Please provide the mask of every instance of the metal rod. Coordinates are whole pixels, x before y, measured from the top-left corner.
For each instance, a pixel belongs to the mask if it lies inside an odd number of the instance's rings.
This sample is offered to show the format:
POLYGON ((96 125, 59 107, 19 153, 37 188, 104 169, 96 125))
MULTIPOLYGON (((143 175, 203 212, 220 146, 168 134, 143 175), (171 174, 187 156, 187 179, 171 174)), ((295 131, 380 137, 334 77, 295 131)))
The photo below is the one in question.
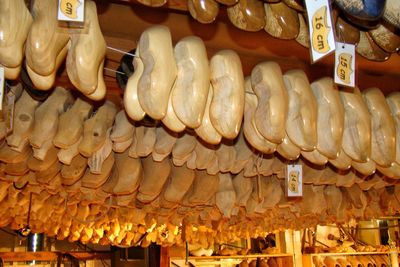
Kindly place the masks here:
POLYGON ((134 57, 138 57, 136 55, 122 50, 108 46, 107 47, 108 49, 124 54, 134 57))
POLYGON ((120 71, 111 69, 106 67, 104 67, 104 70, 110 71, 116 73, 124 75, 127 75, 125 73, 120 71))

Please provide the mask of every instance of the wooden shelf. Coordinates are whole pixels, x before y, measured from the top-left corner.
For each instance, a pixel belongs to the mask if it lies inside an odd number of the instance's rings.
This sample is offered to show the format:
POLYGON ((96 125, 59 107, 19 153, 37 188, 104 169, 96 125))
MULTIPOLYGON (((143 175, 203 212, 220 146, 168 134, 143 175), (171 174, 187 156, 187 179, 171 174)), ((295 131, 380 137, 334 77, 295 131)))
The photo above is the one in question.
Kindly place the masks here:
MULTIPOLYGON (((244 260, 254 260, 258 258, 264 258, 262 259, 271 258, 277 258, 277 263, 279 267, 288 267, 293 266, 293 254, 286 254, 282 253, 280 254, 260 254, 244 255, 222 256, 199 256, 201 257, 192 256, 188 257, 188 261, 195 264, 195 266, 207 265, 208 266, 232 266, 232 264, 238 264, 244 260)), ((180 266, 186 260, 178 257, 170 257, 170 266, 180 266)))
MULTIPOLYGON (((283 254, 258 254, 246 255, 220 256, 201 256, 197 257, 195 256, 191 256, 190 255, 189 260, 195 260, 220 259, 248 259, 261 258, 280 257, 291 257, 294 255, 290 254, 285 254, 281 253, 283 254)), ((170 258, 173 259, 175 258, 170 258)))
POLYGON ((386 255, 391 253, 389 252, 346 252, 342 253, 336 252, 338 253, 334 252, 336 253, 319 253, 303 254, 303 256, 340 256, 363 255, 386 255))

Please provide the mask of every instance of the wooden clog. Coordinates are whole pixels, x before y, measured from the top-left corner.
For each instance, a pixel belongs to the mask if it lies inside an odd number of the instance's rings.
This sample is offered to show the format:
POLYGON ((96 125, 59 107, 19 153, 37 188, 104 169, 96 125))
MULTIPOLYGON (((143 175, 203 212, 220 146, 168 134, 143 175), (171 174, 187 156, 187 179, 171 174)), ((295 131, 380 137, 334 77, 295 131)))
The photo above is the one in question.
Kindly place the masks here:
POLYGON ((195 36, 190 36, 182 39, 177 43, 174 49, 174 55, 178 69, 178 74, 174 85, 171 92, 173 109, 181 122, 188 127, 192 128, 196 128, 201 125, 206 105, 208 95, 210 80, 210 68, 208 62, 207 54, 205 46, 202 40, 195 36))
POLYGON ((372 159, 368 159, 366 162, 360 162, 352 161, 352 167, 358 172, 363 175, 368 176, 374 174, 376 169, 376 164, 372 159))
POLYGON ((39 104, 39 102, 35 100, 24 90, 22 94, 18 100, 15 105, 14 112, 14 119, 13 132, 6 138, 8 146, 16 147, 20 147, 21 143, 27 140, 33 129, 35 111, 39 104))
POLYGON ((210 175, 205 171, 196 170, 195 173, 195 178, 193 182, 193 186, 191 194, 190 194, 188 199, 190 204, 193 205, 203 205, 206 203, 214 196, 218 189, 219 182, 219 178, 216 174, 215 176, 210 175), (209 188, 205 191, 204 189, 205 187, 209 188))
POLYGON ((4 171, 6 174, 11 175, 21 176, 24 175, 29 172, 29 169, 27 163, 27 158, 22 161, 17 163, 10 163, 6 164, 4 171))
POLYGON ((24 55, 24 45, 33 20, 31 15, 24 1, 22 0, 7 0, 1 2, 0 7, 1 18, 0 25, 0 43, 1 41, 0 50, 0 65, 5 67, 5 79, 15 79, 18 75, 20 71, 22 62, 24 55))
POLYGON ((239 1, 237 0, 217 0, 218 3, 228 6, 231 6, 237 3, 239 1))
POLYGON ((61 50, 58 54, 55 59, 54 67, 54 71, 48 74, 44 75, 40 74, 36 72, 26 63, 25 67, 30 79, 35 87, 36 89, 43 90, 48 90, 52 88, 55 82, 57 71, 61 64, 63 63, 68 51, 69 41, 61 50))
POLYGON ((263 62, 254 67, 251 74, 251 85, 258 99, 258 103, 254 118, 258 131, 267 139, 271 142, 277 144, 281 143, 285 135, 285 124, 287 116, 288 106, 288 95, 285 87, 281 70, 278 64, 274 62, 263 62))
POLYGON ((70 35, 71 39, 71 46, 68 53, 66 67, 69 79, 74 86, 85 95, 89 95, 95 92, 99 87, 103 81, 99 81, 104 79, 102 75, 104 59, 106 54, 106 44, 99 25, 97 14, 96 4, 92 1, 87 1, 85 8, 85 24, 84 28, 88 33, 75 33, 70 35))
POLYGON ((331 164, 336 168, 340 170, 348 170, 351 166, 352 160, 342 149, 339 153, 338 157, 334 159, 329 159, 330 164, 331 164))
POLYGON ((332 216, 334 219, 339 216, 338 215, 338 210, 340 209, 341 203, 343 200, 342 193, 340 189, 334 185, 329 185, 324 188, 324 194, 327 204, 327 212, 328 216, 332 216))
POLYGON ((116 195, 127 195, 132 194, 137 191, 140 183, 143 178, 143 173, 142 164, 140 159, 135 159, 128 156, 128 151, 126 151, 122 154, 115 154, 115 162, 113 172, 106 184, 102 186, 102 190, 109 193, 116 195))
POLYGON ((310 44, 310 38, 309 33, 308 26, 305 19, 303 14, 299 13, 298 12, 299 22, 299 32, 295 40, 301 45, 304 47, 309 48, 310 44))
POLYGON ((204 113, 201 124, 198 128, 195 129, 195 132, 200 138, 208 143, 213 144, 217 144, 221 142, 222 136, 216 129, 213 125, 211 121, 210 114, 210 108, 214 93, 214 90, 212 84, 210 84, 208 92, 208 95, 204 113))
POLYGON ((88 99, 95 101, 99 101, 104 99, 105 98, 107 89, 106 86, 103 75, 104 63, 105 60, 103 60, 100 64, 97 75, 97 82, 98 80, 97 86, 94 92, 90 94, 86 95, 88 99))
POLYGON ((343 0, 337 0, 335 4, 345 13, 347 19, 358 26, 362 28, 371 28, 375 27, 384 13, 386 1, 376 0, 372 0, 365 2, 361 0, 355 0, 350 2, 343 0))
POLYGON ((256 126, 255 119, 255 113, 258 106, 262 107, 261 106, 258 101, 257 97, 254 93, 251 84, 250 78, 247 78, 245 82, 246 95, 245 96, 245 107, 244 120, 243 131, 245 138, 250 144, 253 147, 259 151, 268 154, 273 153, 276 149, 276 144, 272 143, 261 134, 256 126))
POLYGON ((326 210, 327 206, 327 204, 324 195, 324 190, 325 186, 303 185, 303 200, 300 205, 300 209, 303 216, 306 215, 317 215, 317 216, 321 214, 326 210))
POLYGON ((82 139, 82 136, 81 136, 78 141, 67 148, 63 149, 59 149, 58 153, 57 154, 58 160, 62 163, 66 165, 70 165, 74 157, 78 155, 79 153, 78 147, 82 139))
POLYGON ((83 187, 94 189, 98 188, 104 184, 106 182, 110 175, 115 161, 115 157, 113 152, 111 152, 102 165, 102 167, 101 171, 97 174, 92 173, 89 169, 90 168, 87 168, 83 177, 82 178, 81 182, 83 187))
POLYGON ((172 149, 172 157, 173 163, 177 166, 182 166, 187 160, 191 154, 191 152, 195 149, 197 142, 195 135, 186 132, 184 135, 177 139, 172 149))
POLYGON ((89 103, 80 98, 77 98, 71 108, 64 113, 59 117, 59 124, 57 133, 54 138, 53 142, 55 146, 61 148, 65 149, 77 143, 83 134, 83 129, 84 121, 92 114, 93 106, 89 103))
POLYGON ((171 165, 171 170, 170 177, 168 181, 165 186, 165 190, 163 194, 163 197, 166 201, 174 203, 180 203, 186 193, 190 188, 192 184, 195 177, 195 172, 184 165, 182 167, 178 167, 174 165, 171 165))
POLYGON ((299 0, 283 0, 284 3, 291 8, 296 10, 300 12, 304 12, 305 10, 304 5, 303 7, 303 2, 299 0))
POLYGON ((377 45, 387 52, 389 53, 393 53, 397 52, 400 48, 400 37, 396 34, 383 25, 381 23, 377 28, 369 31, 369 33, 371 37, 377 45))
POLYGON ((240 59, 237 53, 232 50, 222 50, 213 55, 210 61, 211 81, 214 90, 210 108, 210 120, 215 129, 224 137, 228 139, 234 139, 239 133, 243 118, 244 108, 244 98, 245 94, 243 73, 240 59))
POLYGON ((148 203, 155 199, 160 193, 170 173, 171 169, 170 162, 168 158, 161 162, 156 162, 152 160, 151 156, 142 159, 142 164, 143 168, 144 176, 140 183, 139 190, 137 197, 138 200, 143 203, 148 203))
POLYGON ((396 162, 395 162, 389 167, 380 167, 378 164, 376 167, 377 170, 384 175, 390 178, 395 179, 400 179, 400 165, 396 162))
POLYGON ((328 158, 315 149, 316 150, 310 151, 301 151, 301 155, 307 160, 312 163, 318 165, 324 165, 328 162, 328 158))
POLYGON ((54 163, 50 165, 47 169, 40 171, 35 172, 36 180, 41 184, 49 184, 61 170, 61 164, 59 161, 55 161, 54 163))
POLYGON ((78 149, 83 156, 89 157, 103 145, 106 139, 107 130, 112 127, 113 123, 117 110, 114 104, 110 101, 106 101, 96 112, 93 116, 85 121, 84 126, 83 135, 83 139, 79 145, 78 149))
MULTIPOLYGON (((56 72, 57 71, 56 66, 57 57, 67 45, 69 40, 68 34, 59 28, 56 16, 52 15, 56 13, 58 4, 53 1, 43 0, 35 1, 33 6, 34 16, 34 21, 28 36, 26 47, 26 62, 30 69, 39 75, 47 76, 56 72)), ((66 55, 64 52, 64 58, 66 55)))
POLYGON ((337 19, 336 24, 335 30, 336 32, 336 36, 338 36, 338 41, 356 45, 357 45, 359 41, 360 37, 360 31, 358 28, 351 24, 346 21, 339 16, 337 19))
POLYGON ((234 148, 236 152, 236 156, 233 165, 231 169, 231 173, 236 174, 242 171, 247 162, 253 153, 251 149, 252 149, 250 145, 246 142, 243 131, 242 129, 236 141, 234 144, 234 148))
POLYGON ((286 132, 292 142, 304 151, 312 151, 317 146, 317 103, 312 91, 306 75, 302 70, 292 70, 285 73, 283 77, 288 95, 289 104, 288 109, 288 113, 286 121, 286 132))
POLYGON ((21 150, 21 152, 18 152, 11 149, 7 144, 3 144, 0 149, 0 161, 7 163, 16 163, 20 162, 24 159, 27 158, 27 155, 30 155, 32 151, 31 148, 28 143, 24 143, 24 145, 21 150))
POLYGON ((398 1, 394 0, 386 0, 385 11, 384 9, 383 18, 384 20, 394 26, 398 29, 400 29, 400 20, 399 16, 400 12, 400 4, 398 1))
POLYGON ((392 93, 386 97, 386 100, 391 112, 391 114, 394 120, 396 129, 396 161, 399 165, 400 161, 400 94, 399 92, 395 92, 393 93, 392 93))
POLYGON ((300 155, 301 149, 297 145, 292 142, 290 138, 286 135, 285 136, 283 140, 279 145, 278 143, 276 150, 280 155, 289 160, 296 160, 300 155))
POLYGON ((32 171, 36 171, 38 172, 43 171, 47 169, 57 161, 58 161, 57 155, 58 149, 53 146, 49 149, 49 150, 44 159, 43 160, 39 160, 31 155, 27 161, 28 166, 32 171))
POLYGON ((210 145, 200 141, 198 141, 194 150, 191 157, 189 158, 187 162, 187 166, 192 169, 198 168, 196 169, 202 170, 206 169, 211 165, 213 160, 214 160, 215 148, 213 145, 210 145))
POLYGON ((175 79, 175 82, 172 88, 172 90, 169 96, 167 110, 165 115, 161 121, 166 127, 172 131, 179 133, 185 130, 186 126, 177 116, 172 103, 172 94, 174 90, 177 81, 175 79))
POLYGON ((344 123, 344 111, 343 106, 340 100, 338 89, 334 86, 332 78, 322 78, 312 83, 311 87, 318 104, 317 117, 317 133, 318 139, 317 150, 326 157, 330 159, 337 157, 341 148, 344 123))
POLYGON ((154 127, 138 126, 140 127, 136 127, 136 131, 135 135, 137 139, 137 143, 136 152, 139 157, 146 157, 151 154, 154 148, 156 141, 156 128, 154 127))
POLYGON ((126 110, 120 110, 117 114, 115 118, 114 124, 110 135, 110 139, 114 142, 123 142, 129 140, 127 139, 131 139, 135 131, 133 123, 129 120, 125 111, 126 110))
POLYGON ((174 145, 177 140, 178 136, 178 135, 168 130, 161 126, 156 128, 156 143, 155 143, 152 155, 154 161, 161 161, 171 154, 174 145))
POLYGON ((144 70, 142 75, 139 80, 138 87, 138 97, 140 105, 147 114, 154 119, 159 120, 163 118, 166 114, 167 110, 169 95, 177 75, 177 68, 174 56, 170 31, 166 26, 159 25, 148 28, 142 34, 139 41, 139 53, 144 65, 144 70))
POLYGON ((342 146, 343 150, 353 161, 362 162, 366 162, 371 154, 371 117, 367 107, 363 101, 361 95, 356 91, 342 89, 339 93, 345 112, 344 121, 343 141, 342 146))
POLYGON ((244 30, 253 32, 258 31, 264 28, 265 24, 265 11, 263 7, 263 2, 256 0, 239 0, 236 4, 227 8, 227 12, 229 20, 238 28, 244 30))
POLYGON ((125 141, 116 143, 115 141, 112 145, 112 147, 113 151, 118 153, 122 153, 126 151, 131 145, 133 141, 133 135, 131 138, 125 141))
POLYGON ((53 143, 51 139, 47 140, 46 140, 40 148, 32 148, 33 152, 33 157, 34 157, 39 160, 44 160, 48 152, 54 147, 53 143))
POLYGON ((65 185, 72 185, 76 183, 84 175, 87 165, 87 159, 82 156, 79 154, 73 158, 71 164, 69 165, 63 165, 61 170, 62 182, 65 185))
POLYGON ((390 56, 390 53, 388 53, 378 46, 373 40, 369 32, 360 31, 360 39, 358 44, 356 47, 356 52, 360 55, 368 59, 373 61, 382 62, 388 60, 390 56))
POLYGON ((111 128, 109 128, 106 134, 105 141, 101 147, 91 155, 88 159, 88 164, 90 172, 94 174, 101 174, 102 168, 104 162, 110 155, 112 151, 112 143, 110 137, 111 128))
POLYGON ((241 172, 233 178, 233 185, 236 195, 236 204, 243 207, 246 205, 247 201, 251 194, 253 190, 253 180, 252 178, 248 178, 243 176, 243 172, 241 172))
POLYGON ((218 159, 219 172, 230 172, 233 167, 235 162, 236 156, 236 151, 233 145, 233 142, 225 141, 227 142, 222 142, 219 147, 215 152, 216 155, 218 159))
POLYGON ((366 104, 371 115, 371 159, 381 166, 386 167, 390 166, 396 159, 396 132, 395 123, 389 107, 383 94, 378 88, 370 88, 362 92, 364 101, 366 104))
POLYGON ((139 43, 136 48, 135 55, 133 61, 134 73, 129 77, 124 94, 124 105, 126 112, 129 117, 135 121, 139 121, 143 119, 146 114, 140 105, 138 98, 138 84, 139 80, 143 73, 144 67, 143 62, 139 54, 140 48, 139 50, 139 43))
POLYGON ((294 39, 298 36, 300 27, 299 20, 297 12, 293 9, 289 8, 283 1, 278 3, 264 3, 265 17, 266 23, 264 29, 267 33, 276 38, 283 39, 294 39))
POLYGON ((188 0, 188 9, 191 16, 196 20, 204 24, 211 23, 215 20, 218 15, 219 11, 219 3, 214 0, 188 0))
POLYGON ((152 7, 159 7, 164 5, 167 1, 165 0, 139 0, 138 2, 144 5, 152 7))
POLYGON ((59 116, 65 111, 66 107, 72 104, 73 99, 70 92, 61 87, 56 87, 52 93, 47 99, 47 100, 38 107, 35 112, 35 120, 34 124, 33 131, 29 138, 30 144, 35 148, 40 148, 46 140, 53 139, 57 131, 59 120, 59 116))
POLYGON ((232 213, 232 211, 236 203, 236 193, 233 185, 232 180, 231 174, 227 173, 220 173, 219 176, 219 182, 218 189, 216 193, 216 205, 220 211, 223 215, 224 218, 230 218, 232 213))

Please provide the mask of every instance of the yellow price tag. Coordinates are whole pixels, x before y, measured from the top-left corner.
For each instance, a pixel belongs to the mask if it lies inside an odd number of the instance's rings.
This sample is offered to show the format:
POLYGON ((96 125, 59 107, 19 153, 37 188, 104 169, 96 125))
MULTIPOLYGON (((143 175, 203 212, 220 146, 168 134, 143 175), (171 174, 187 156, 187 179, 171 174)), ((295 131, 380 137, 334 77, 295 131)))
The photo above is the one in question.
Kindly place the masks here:
POLYGON ((85 0, 59 0, 58 13, 58 20, 62 21, 73 22, 84 22, 84 12, 85 0))
POLYGON ((328 55, 335 50, 335 41, 331 15, 330 5, 328 0, 305 0, 308 18, 310 41, 310 52, 313 63, 320 59, 328 55))
POLYGON ((312 44, 313 50, 319 53, 325 53, 329 51, 330 49, 328 40, 328 36, 329 32, 331 29, 327 24, 327 8, 326 6, 322 6, 315 12, 312 18, 312 25, 313 29, 312 34, 312 44))
POLYGON ((79 0, 61 0, 60 5, 61 12, 67 17, 71 19, 76 19, 77 17, 77 11, 79 7, 81 4, 79 0))
POLYGON ((351 87, 355 87, 355 75, 354 71, 355 65, 355 46, 351 44, 342 43, 338 42, 336 45, 335 58, 335 83, 346 86, 351 87))

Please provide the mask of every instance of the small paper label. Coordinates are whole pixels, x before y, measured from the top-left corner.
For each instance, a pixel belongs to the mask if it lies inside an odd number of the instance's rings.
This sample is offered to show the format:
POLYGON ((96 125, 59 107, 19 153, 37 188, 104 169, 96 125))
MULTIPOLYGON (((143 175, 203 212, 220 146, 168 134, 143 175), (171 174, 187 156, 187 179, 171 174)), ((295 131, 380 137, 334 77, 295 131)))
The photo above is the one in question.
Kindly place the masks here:
POLYGON ((286 189, 287 197, 300 197, 303 195, 302 192, 302 165, 287 165, 287 170, 286 189))
POLYGON ((4 90, 4 68, 2 67, 0 67, 0 110, 4 109, 3 108, 3 104, 4 90))
POLYGON ((311 50, 312 62, 315 62, 325 56, 329 54, 335 50, 335 42, 331 16, 330 7, 328 0, 306 0, 306 5, 308 17, 310 38, 311 40, 311 44, 310 48, 311 50))
POLYGON ((334 80, 336 84, 342 85, 350 87, 355 87, 355 47, 353 44, 349 44, 337 42, 336 44, 335 59, 335 67, 334 80))
POLYGON ((58 20, 63 21, 84 22, 84 12, 85 0, 59 0, 58 16, 58 20))

